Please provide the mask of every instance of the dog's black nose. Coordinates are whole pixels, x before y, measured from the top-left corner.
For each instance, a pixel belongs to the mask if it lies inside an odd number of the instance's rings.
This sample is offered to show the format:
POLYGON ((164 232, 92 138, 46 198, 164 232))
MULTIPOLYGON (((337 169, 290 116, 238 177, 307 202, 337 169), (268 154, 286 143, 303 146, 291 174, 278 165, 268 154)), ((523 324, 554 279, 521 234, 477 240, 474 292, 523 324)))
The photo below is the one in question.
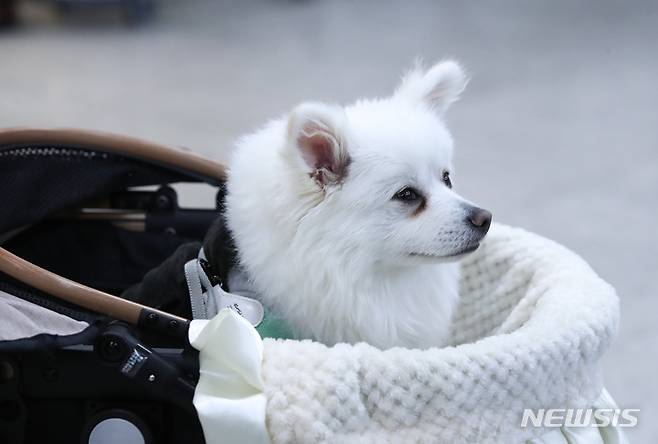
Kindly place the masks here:
POLYGON ((486 232, 489 228, 491 223, 492 218, 492 214, 488 211, 484 209, 478 208, 473 208, 470 212, 468 216, 468 221, 475 227, 479 230, 486 232))

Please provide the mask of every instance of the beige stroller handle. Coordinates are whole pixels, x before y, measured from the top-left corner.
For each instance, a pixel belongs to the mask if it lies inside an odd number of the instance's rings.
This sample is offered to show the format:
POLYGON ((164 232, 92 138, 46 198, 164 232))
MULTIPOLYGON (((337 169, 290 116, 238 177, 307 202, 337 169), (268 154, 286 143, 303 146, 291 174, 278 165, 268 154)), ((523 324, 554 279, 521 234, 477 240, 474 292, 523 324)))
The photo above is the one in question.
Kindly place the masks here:
POLYGON ((189 321, 183 318, 130 301, 109 294, 83 285, 60 276, 35 265, 17 256, 3 248, 0 248, 0 271, 19 281, 63 300, 101 314, 136 325, 141 324, 159 324, 158 320, 165 320, 168 324, 176 320, 179 326, 187 325, 189 321))
POLYGON ((152 161, 219 180, 225 179, 226 169, 221 163, 205 158, 189 151, 180 150, 134 138, 106 133, 76 129, 47 129, 13 128, 0 130, 0 151, 2 145, 23 144, 61 144, 86 149, 95 149, 106 152, 119 154, 152 161))

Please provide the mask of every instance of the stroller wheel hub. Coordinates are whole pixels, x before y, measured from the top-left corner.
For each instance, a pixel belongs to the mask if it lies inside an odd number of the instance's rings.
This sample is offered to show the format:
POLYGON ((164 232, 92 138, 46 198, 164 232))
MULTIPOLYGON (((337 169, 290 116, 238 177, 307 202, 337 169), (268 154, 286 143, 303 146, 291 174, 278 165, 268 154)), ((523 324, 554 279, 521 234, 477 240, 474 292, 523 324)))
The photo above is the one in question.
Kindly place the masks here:
POLYGON ((116 439, 120 437, 120 442, 127 444, 144 444, 145 440, 139 428, 129 421, 121 418, 109 418, 102 421, 95 426, 90 435, 88 442, 90 444, 108 444, 112 442, 117 442, 116 439))
POLYGON ((123 444, 149 444, 153 441, 151 433, 145 422, 128 410, 118 409, 111 409, 93 418, 88 426, 88 431, 87 439, 82 441, 88 444, 109 444, 119 442, 123 444))

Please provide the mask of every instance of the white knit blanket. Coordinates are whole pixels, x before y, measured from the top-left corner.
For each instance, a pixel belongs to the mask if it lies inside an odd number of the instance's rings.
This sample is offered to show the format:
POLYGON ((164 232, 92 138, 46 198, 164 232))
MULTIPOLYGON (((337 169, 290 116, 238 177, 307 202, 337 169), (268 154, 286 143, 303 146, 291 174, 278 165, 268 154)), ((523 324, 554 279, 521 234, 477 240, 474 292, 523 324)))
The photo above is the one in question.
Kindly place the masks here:
POLYGON ((582 259, 558 244, 522 230, 498 225, 493 227, 482 247, 462 264, 461 303, 455 318, 451 347, 424 351, 403 349, 379 350, 365 344, 326 346, 309 341, 264 340, 262 376, 267 403, 266 418, 270 439, 275 443, 407 442, 458 443, 517 443, 547 433, 543 428, 520 428, 523 409, 589 407, 602 391, 599 361, 616 331, 618 322, 618 301, 614 289, 598 277, 582 259))

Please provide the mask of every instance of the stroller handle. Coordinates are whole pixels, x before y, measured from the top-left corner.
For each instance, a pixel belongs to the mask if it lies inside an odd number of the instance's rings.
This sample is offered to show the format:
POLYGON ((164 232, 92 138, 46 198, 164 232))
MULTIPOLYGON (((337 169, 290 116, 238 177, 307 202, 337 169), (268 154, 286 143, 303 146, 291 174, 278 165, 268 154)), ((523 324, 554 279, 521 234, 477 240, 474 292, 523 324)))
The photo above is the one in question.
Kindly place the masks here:
POLYGON ((24 128, 9 128, 0 130, 0 150, 13 145, 30 144, 62 144, 67 146, 98 150, 150 161, 195 174, 220 182, 226 178, 226 166, 218 162, 201 156, 189 150, 177 149, 149 142, 136 138, 102 132, 68 128, 48 129, 24 128))
POLYGON ((189 320, 112 295, 86 286, 53 273, 27 261, 15 255, 4 248, 0 248, 0 271, 25 284, 68 302, 95 312, 135 325, 147 327, 169 335, 175 336, 187 340, 187 331, 189 327, 189 320))

